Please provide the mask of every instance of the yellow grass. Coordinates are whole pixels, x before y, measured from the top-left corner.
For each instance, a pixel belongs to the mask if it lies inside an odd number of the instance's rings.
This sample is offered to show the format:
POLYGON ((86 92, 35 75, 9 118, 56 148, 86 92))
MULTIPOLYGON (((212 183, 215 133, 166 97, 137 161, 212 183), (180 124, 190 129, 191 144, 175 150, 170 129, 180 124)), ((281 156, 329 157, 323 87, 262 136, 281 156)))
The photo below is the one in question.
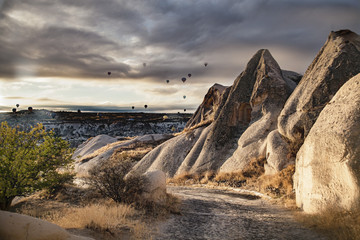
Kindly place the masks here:
POLYGON ((296 219, 301 222, 305 225, 309 227, 314 228, 328 235, 331 239, 352 240, 356 240, 360 239, 360 208, 355 208, 351 211, 342 210, 334 206, 329 208, 321 213, 317 214, 307 214, 302 212, 295 215, 296 219))
POLYGON ((50 221, 66 229, 82 229, 86 228, 101 232, 108 232, 115 235, 120 229, 129 229, 130 231, 135 237, 140 239, 146 236, 149 231, 140 220, 134 220, 137 218, 141 218, 139 212, 129 205, 110 203, 98 203, 80 207, 73 207, 65 209, 61 212, 55 212, 47 216, 46 220, 50 221))

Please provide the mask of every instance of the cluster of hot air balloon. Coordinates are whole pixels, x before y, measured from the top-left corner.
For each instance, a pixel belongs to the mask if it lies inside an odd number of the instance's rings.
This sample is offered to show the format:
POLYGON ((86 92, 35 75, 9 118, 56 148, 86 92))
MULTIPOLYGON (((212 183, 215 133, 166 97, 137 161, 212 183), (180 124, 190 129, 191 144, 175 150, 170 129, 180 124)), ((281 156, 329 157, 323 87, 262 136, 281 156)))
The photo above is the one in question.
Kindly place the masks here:
MULTIPOLYGON (((184 85, 187 80, 187 78, 186 77, 182 77, 181 80, 184 83, 184 85)), ((192 77, 192 75, 193 74, 189 73, 187 75, 188 78, 192 77)), ((142 64, 144 68, 148 65, 145 62, 142 64)), ((110 77, 112 73, 110 72, 112 71, 108 71, 107 74, 110 77)), ((208 64, 206 61, 204 64, 205 68, 206 66, 207 68, 208 64)), ((167 85, 168 83, 169 85, 170 81, 168 78, 166 81, 167 85)), ((147 110, 148 106, 146 103, 144 106, 145 110, 146 108, 147 110)), ((183 95, 183 99, 186 99, 186 95, 183 95)), ((133 111, 135 108, 135 106, 130 107, 132 108, 133 111)), ((186 112, 186 109, 184 109, 184 112, 186 112)), ((79 110, 78 111, 79 113, 79 110)))
MULTIPOLYGON (((16 106, 16 108, 12 108, 12 112, 15 113, 17 112, 17 107, 18 109, 20 105, 18 104, 14 105, 16 106)), ((28 111, 31 112, 32 112, 33 108, 32 107, 28 107, 28 111)))

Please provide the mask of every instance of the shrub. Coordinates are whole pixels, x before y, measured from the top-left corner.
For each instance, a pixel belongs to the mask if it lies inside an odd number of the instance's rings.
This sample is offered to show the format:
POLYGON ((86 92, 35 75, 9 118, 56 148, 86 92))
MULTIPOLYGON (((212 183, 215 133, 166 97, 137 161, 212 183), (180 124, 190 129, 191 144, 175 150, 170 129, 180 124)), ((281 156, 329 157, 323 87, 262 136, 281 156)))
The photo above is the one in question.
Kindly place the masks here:
POLYGON ((108 197, 112 199, 116 202, 123 203, 131 203, 139 201, 141 193, 143 192, 144 180, 141 176, 135 175, 131 175, 125 178, 126 174, 129 172, 133 165, 130 160, 126 160, 115 164, 111 164, 104 166, 94 168, 89 172, 90 176, 88 180, 89 185, 99 191, 104 197, 108 197))
POLYGON ((70 181, 73 176, 70 172, 72 159, 71 161, 72 149, 69 148, 69 143, 54 135, 52 132, 46 132, 41 124, 31 128, 28 132, 19 130, 19 128, 11 128, 6 122, 2 122, 0 128, 0 209, 7 210, 10 206, 13 199, 17 196, 23 196, 28 195, 42 189, 46 189, 51 193, 64 183, 70 181))
POLYGON ((260 191, 268 194, 274 197, 282 197, 286 196, 290 198, 294 198, 293 183, 293 176, 295 172, 295 165, 290 165, 285 168, 279 172, 273 175, 268 175, 260 177, 258 181, 260 191))

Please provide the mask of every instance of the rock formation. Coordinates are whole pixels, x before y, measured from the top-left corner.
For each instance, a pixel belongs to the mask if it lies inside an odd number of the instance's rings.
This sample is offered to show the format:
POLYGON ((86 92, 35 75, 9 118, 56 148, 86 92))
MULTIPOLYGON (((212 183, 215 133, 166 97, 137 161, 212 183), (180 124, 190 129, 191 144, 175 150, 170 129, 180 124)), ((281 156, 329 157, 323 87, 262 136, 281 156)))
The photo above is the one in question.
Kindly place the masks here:
POLYGON ((201 127, 191 131, 187 133, 182 134, 171 139, 163 143, 151 151, 146 155, 133 167, 133 171, 142 174, 148 171, 156 170, 160 170, 166 173, 167 177, 173 177, 181 165, 186 157, 198 140, 201 134, 205 127, 201 127))
POLYGON ((286 103, 279 117, 278 126, 279 132, 297 146, 296 149, 301 145, 322 110, 325 106, 332 98, 341 86, 353 76, 360 72, 360 38, 357 34, 347 30, 342 30, 335 32, 331 32, 325 44, 321 49, 314 60, 305 73, 302 79, 286 103))
POLYGON ((221 97, 227 87, 223 86, 219 84, 214 84, 208 91, 204 98, 203 102, 200 105, 196 111, 187 123, 185 128, 187 129, 198 126, 202 124, 206 124, 210 123, 214 120, 215 114, 221 105, 221 97))
POLYGON ((249 163, 249 156, 258 157, 265 154, 265 150, 254 150, 264 143, 269 132, 276 128, 278 115, 287 98, 296 84, 289 76, 299 76, 287 71, 288 78, 284 79, 282 71, 268 50, 259 50, 248 63, 245 70, 239 75, 231 87, 225 88, 215 85, 210 89, 203 102, 187 125, 186 132, 162 144, 149 153, 134 167, 133 171, 141 173, 157 169, 164 171, 170 177, 186 172, 199 172, 209 170, 218 170, 226 160, 232 157, 235 150, 239 147, 238 154, 242 154, 240 148, 247 146, 249 150, 241 156, 240 165, 235 155, 223 170, 235 171, 249 163), (251 127, 246 139, 241 140, 238 147, 239 138, 248 127, 251 121, 251 127))
POLYGON ((79 146, 76 150, 73 155, 73 159, 75 159, 75 170, 78 176, 86 177, 91 169, 95 167, 106 163, 110 158, 113 154, 115 150, 129 146, 136 143, 154 143, 164 141, 169 139, 173 137, 172 135, 162 134, 152 134, 148 135, 140 136, 129 140, 117 141, 116 139, 106 135, 101 135, 91 139, 79 146))
POLYGON ((227 159, 225 163, 221 166, 220 171, 225 172, 230 172, 243 169, 251 160, 253 158, 266 157, 266 140, 270 132, 277 128, 277 119, 281 110, 292 91, 294 82, 290 85, 288 85, 286 80, 283 79, 282 71, 276 61, 274 60, 269 51, 263 50, 256 69, 252 74, 256 81, 249 101, 251 109, 251 122, 249 126, 241 136, 238 142, 238 147, 231 157, 227 159))
POLYGON ((66 240, 92 240, 92 238, 77 236, 71 234, 62 228, 55 224, 39 219, 28 216, 10 212, 4 211, 0 211, 0 239, 13 240, 43 240, 47 239, 66 240))
POLYGON ((350 210, 354 207, 359 207, 360 199, 360 115, 360 73, 343 85, 332 99, 321 112, 317 120, 311 129, 302 146, 297 154, 296 165, 296 171, 294 177, 294 187, 296 191, 296 200, 297 206, 303 208, 304 211, 314 213, 334 206, 350 210))
POLYGON ((277 129, 269 133, 266 140, 266 163, 264 164, 265 172, 266 175, 271 175, 277 173, 283 169, 290 164, 294 164, 295 162, 295 158, 291 157, 289 154, 288 144, 284 139, 279 133, 277 129))

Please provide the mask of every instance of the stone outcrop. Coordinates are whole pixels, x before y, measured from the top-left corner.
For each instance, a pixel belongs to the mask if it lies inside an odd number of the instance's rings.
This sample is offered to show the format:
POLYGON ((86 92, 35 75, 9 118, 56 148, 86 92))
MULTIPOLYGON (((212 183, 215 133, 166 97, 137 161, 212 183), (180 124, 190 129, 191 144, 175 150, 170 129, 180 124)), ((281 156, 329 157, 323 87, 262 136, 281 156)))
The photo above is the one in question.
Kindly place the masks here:
POLYGON ((73 157, 74 159, 79 158, 84 158, 91 154, 97 150, 109 144, 116 142, 117 140, 116 138, 106 135, 99 135, 97 136, 89 139, 77 147, 77 148, 73 154, 73 157))
POLYGON ((260 51, 261 57, 258 62, 256 69, 252 74, 256 81, 249 101, 251 109, 251 122, 249 126, 241 136, 238 142, 238 147, 231 157, 227 159, 220 169, 221 172, 230 172, 243 169, 253 158, 262 158, 266 157, 267 138, 270 132, 277 128, 277 119, 281 110, 292 91, 294 82, 290 85, 288 85, 289 80, 285 80, 283 77, 282 71, 276 61, 274 60, 269 51, 265 50, 260 51))
POLYGON ((295 158, 292 158, 289 154, 288 144, 284 139, 279 133, 278 130, 274 130, 268 134, 266 141, 266 163, 264 164, 265 172, 266 175, 271 175, 277 173, 286 167, 290 164, 294 164, 295 162, 295 158))
POLYGON ((335 32, 331 32, 325 44, 321 49, 314 60, 305 73, 302 79, 286 103, 279 117, 278 125, 279 133, 287 138, 297 146, 301 145, 322 110, 325 106, 332 98, 341 86, 353 76, 360 72, 360 38, 357 34, 347 30, 342 30, 335 32))
MULTIPOLYGON (((239 138, 251 123, 250 128, 246 139, 240 141, 241 147, 248 146, 248 151, 243 153, 256 157, 265 153, 265 147, 261 150, 254 150, 265 143, 267 134, 277 126, 277 118, 287 98, 296 84, 289 76, 299 76, 294 73, 287 72, 288 77, 284 80, 282 71, 268 50, 259 50, 248 63, 245 70, 239 75, 232 86, 226 89, 216 85, 210 89, 203 102, 189 123, 185 132, 159 146, 146 155, 132 170, 141 173, 157 169, 164 171, 170 177, 186 172, 200 172, 208 170, 218 170, 226 160, 232 157, 235 150, 240 149, 239 138), (200 124, 205 122, 208 124, 200 124)), ((227 166, 237 167, 231 170, 237 170, 248 163, 248 156, 243 156, 240 164, 234 156, 227 166)))
POLYGON ((200 127, 189 132, 177 136, 161 144, 151 151, 146 155, 134 166, 132 171, 142 174, 148 171, 156 170, 160 170, 166 173, 167 177, 173 177, 186 157, 198 140, 201 134, 205 127, 200 127))
POLYGON ((90 140, 79 146, 76 150, 73 155, 73 159, 75 159, 75 171, 79 177, 84 177, 88 176, 89 171, 95 167, 102 165, 107 163, 112 155, 113 155, 114 151, 137 143, 155 143, 167 140, 173 137, 172 135, 164 134, 148 134, 150 135, 139 136, 129 140, 118 141, 111 137, 105 135, 101 135, 90 140))
POLYGON ((59 226, 46 221, 28 216, 10 212, 4 211, 0 211, 0 239, 13 240, 46 240, 50 239, 63 240, 92 240, 92 238, 77 236, 71 234, 59 226))
POLYGON ((297 154, 296 165, 296 170, 294 178, 294 187, 296 191, 296 204, 307 212, 315 213, 334 206, 350 210, 355 207, 359 207, 360 191, 360 107, 360 73, 343 85, 332 99, 321 112, 317 120, 311 129, 304 143, 297 154))
POLYGON ((208 91, 204 98, 203 102, 200 105, 196 111, 187 123, 185 129, 189 129, 189 128, 198 126, 202 124, 208 124, 212 122, 214 120, 215 114, 217 111, 221 106, 221 97, 227 87, 223 86, 219 84, 214 84, 208 91))

